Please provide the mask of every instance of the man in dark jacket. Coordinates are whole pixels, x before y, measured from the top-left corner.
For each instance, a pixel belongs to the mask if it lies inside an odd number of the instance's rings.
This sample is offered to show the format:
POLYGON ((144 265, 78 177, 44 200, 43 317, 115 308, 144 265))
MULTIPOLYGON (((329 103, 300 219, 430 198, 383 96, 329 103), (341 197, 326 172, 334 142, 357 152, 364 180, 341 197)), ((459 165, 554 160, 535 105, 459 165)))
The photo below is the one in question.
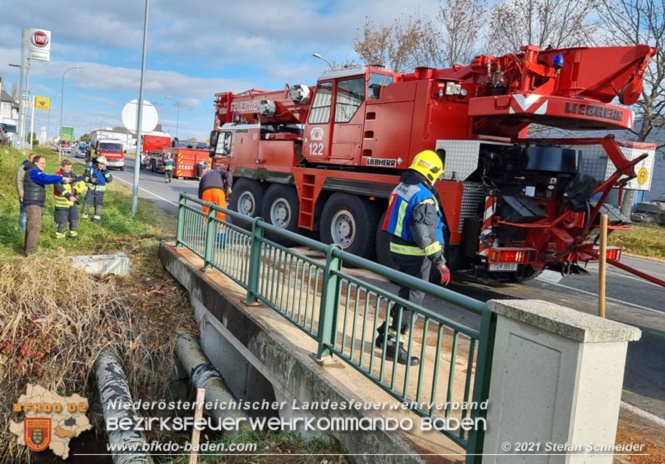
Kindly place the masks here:
POLYGON ((17 190, 19 197, 20 206, 18 223, 18 227, 20 231, 24 231, 26 224, 26 219, 25 206, 23 202, 24 190, 24 183, 26 168, 26 166, 33 164, 34 157, 36 156, 36 153, 30 153, 27 159, 22 162, 17 169, 16 176, 16 184, 17 190))
POLYGON ((24 252, 25 256, 29 256, 35 252, 38 243, 42 220, 42 211, 46 198, 46 192, 45 185, 55 184, 59 182, 68 184, 71 180, 58 175, 49 175, 42 172, 46 165, 46 159, 42 156, 36 155, 33 160, 33 163, 26 165, 24 183, 24 195, 23 200, 25 207, 27 223, 24 246, 24 252))
MULTIPOLYGON (((428 280, 432 264, 436 265, 441 277, 440 283, 447 286, 450 281, 450 273, 446 265, 443 250, 445 225, 443 219, 443 213, 434 184, 443 173, 443 161, 444 151, 437 152, 426 150, 417 155, 409 168, 400 178, 400 183, 393 191, 389 197, 388 211, 382 229, 390 234, 390 247, 391 257, 400 271, 417 278, 428 280)), ((419 357, 409 357, 404 345, 412 320, 412 311, 399 305, 392 305, 388 319, 377 330, 376 347, 385 349, 387 359, 414 366, 420 363, 419 357)), ((400 286, 399 296, 416 305, 422 304, 425 294, 418 290, 405 286, 400 286)))

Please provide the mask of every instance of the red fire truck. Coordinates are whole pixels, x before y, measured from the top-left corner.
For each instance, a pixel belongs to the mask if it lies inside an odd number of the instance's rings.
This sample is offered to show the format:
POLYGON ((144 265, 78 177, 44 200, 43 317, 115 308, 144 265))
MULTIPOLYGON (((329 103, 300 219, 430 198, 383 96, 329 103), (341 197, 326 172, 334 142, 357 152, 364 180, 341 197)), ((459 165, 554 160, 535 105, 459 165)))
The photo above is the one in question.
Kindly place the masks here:
MULTIPOLYGON (((315 86, 293 85, 274 91, 252 89, 243 93, 216 93, 214 130, 211 134, 211 148, 216 160, 232 167, 236 179, 229 207, 250 217, 260 216, 276 226, 292 231, 316 231, 324 243, 335 243, 352 253, 390 265, 387 236, 380 230, 388 196, 417 153, 426 149, 445 149, 445 175, 436 183, 448 227, 446 252, 451 269, 484 280, 525 281, 547 268, 576 271, 578 262, 594 259, 600 212, 609 214, 611 227, 621 227, 628 220, 605 202, 612 189, 648 189, 655 155, 655 145, 620 141, 602 131, 633 128, 635 115, 626 106, 636 102, 641 92, 644 72, 655 49, 645 46, 555 49, 542 50, 534 46, 524 46, 519 53, 500 56, 479 55, 469 64, 440 69, 418 68, 412 73, 401 74, 374 67, 347 68, 323 72, 315 86), (598 138, 527 138, 531 123, 564 131, 598 131, 598 138), (623 106, 610 104, 616 97, 623 106)), ((609 249, 609 258, 618 258, 618 249, 609 249)))
POLYGON ((161 168, 162 150, 171 146, 171 138, 169 134, 158 132, 149 132, 142 135, 142 140, 141 167, 157 173, 161 168))

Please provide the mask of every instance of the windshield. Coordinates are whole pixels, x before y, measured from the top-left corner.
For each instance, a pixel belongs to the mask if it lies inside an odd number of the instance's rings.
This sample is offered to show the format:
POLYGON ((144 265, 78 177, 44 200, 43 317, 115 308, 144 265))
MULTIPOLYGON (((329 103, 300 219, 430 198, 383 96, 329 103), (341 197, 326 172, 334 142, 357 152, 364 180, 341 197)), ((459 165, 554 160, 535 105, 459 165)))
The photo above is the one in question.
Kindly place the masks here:
POLYGON ((100 146, 100 150, 112 152, 121 152, 123 151, 122 144, 118 143, 101 143, 100 146))
POLYGON ((0 123, 0 127, 2 127, 6 133, 16 133, 16 126, 14 125, 6 124, 4 123, 0 123))

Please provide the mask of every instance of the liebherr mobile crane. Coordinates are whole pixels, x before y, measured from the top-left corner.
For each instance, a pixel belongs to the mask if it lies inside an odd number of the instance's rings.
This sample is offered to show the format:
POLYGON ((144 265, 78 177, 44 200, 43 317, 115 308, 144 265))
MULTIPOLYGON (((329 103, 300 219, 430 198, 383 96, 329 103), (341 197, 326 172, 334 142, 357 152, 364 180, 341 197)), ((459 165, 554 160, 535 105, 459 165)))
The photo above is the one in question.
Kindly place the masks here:
MULTIPOLYGON (((229 208, 251 217, 259 216, 278 227, 294 232, 317 231, 322 242, 337 244, 352 253, 390 265, 387 236, 380 230, 389 194, 419 151, 445 149, 445 176, 436 184, 447 222, 446 253, 450 269, 482 280, 525 281, 549 267, 567 272, 579 270, 578 263, 596 259, 599 213, 609 214, 611 228, 622 227, 628 220, 605 202, 612 189, 649 189, 655 154, 654 144, 620 141, 602 131, 634 128, 634 114, 627 106, 636 103, 642 91, 643 75, 656 49, 641 45, 624 47, 548 49, 525 45, 518 54, 476 56, 470 64, 440 69, 418 68, 406 75, 371 66, 324 71, 314 86, 292 85, 276 91, 252 89, 242 93, 216 93, 214 129, 211 134, 211 153, 217 163, 233 168, 235 184, 229 208), (528 138, 530 124, 556 128, 561 136, 554 138, 528 138), (562 136, 569 131, 598 131, 598 138, 570 138, 562 136)), ((608 259, 617 260, 621 250, 608 248, 608 259)))

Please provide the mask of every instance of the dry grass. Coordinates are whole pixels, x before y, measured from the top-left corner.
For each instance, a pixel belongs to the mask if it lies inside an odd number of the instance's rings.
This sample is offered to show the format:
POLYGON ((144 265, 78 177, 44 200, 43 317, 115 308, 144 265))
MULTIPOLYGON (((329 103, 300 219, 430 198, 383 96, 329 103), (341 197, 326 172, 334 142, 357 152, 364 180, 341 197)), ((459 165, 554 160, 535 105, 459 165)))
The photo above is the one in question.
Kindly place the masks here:
MULTIPOLYGON (((158 239, 174 236, 175 220, 150 202, 139 201, 140 215, 135 218, 127 213, 129 196, 126 190, 110 192, 107 227, 99 228, 87 223, 82 225, 80 241, 57 242, 49 236, 52 222, 48 203, 43 223, 44 233, 37 253, 29 258, 20 256, 22 238, 15 229, 17 210, 16 193, 10 188, 0 195, 0 338, 0 463, 29 462, 30 458, 24 447, 16 445, 16 437, 9 432, 9 420, 21 421, 23 416, 12 412, 12 405, 25 392, 27 383, 37 384, 63 395, 77 393, 89 398, 92 406, 89 415, 94 425, 100 425, 101 416, 94 404, 98 395, 91 367, 97 355, 104 346, 111 345, 123 358, 129 386, 134 399, 158 401, 169 397, 167 390, 174 363, 174 332, 181 326, 194 333, 196 327, 186 291, 163 269, 157 257, 158 239), (95 277, 73 268, 67 256, 117 252, 124 251, 132 261, 131 277, 95 277)), ((0 176, 6 180, 13 174, 20 159, 11 151, 0 160, 0 176)))
MULTIPOLYGON (((106 345, 112 345, 125 360, 125 369, 133 398, 151 401, 168 398, 167 388, 174 363, 173 348, 175 337, 169 336, 180 326, 192 331, 194 326, 186 294, 148 253, 157 254, 155 244, 134 255, 133 277, 112 277, 100 278, 73 271, 65 258, 51 258, 37 255, 33 258, 12 260, 0 264, 0 392, 7 401, 0 402, 0 455, 8 462, 17 462, 25 448, 15 446, 15 438, 9 431, 8 420, 20 421, 20 416, 10 412, 12 405, 25 391, 27 383, 36 383, 60 394, 79 393, 90 398, 97 394, 91 367, 99 351, 106 345)), ((101 416, 91 415, 94 422, 100 422, 101 416)))
POLYGON ((173 364, 173 337, 168 336, 183 325, 191 330, 193 325, 186 294, 150 255, 157 251, 154 244, 134 255, 132 277, 115 277, 99 278, 73 271, 65 258, 51 258, 37 255, 33 258, 11 260, 0 265, 0 391, 8 401, 1 403, 0 432, 0 456, 11 456, 13 461, 22 450, 14 446, 15 439, 9 432, 8 419, 20 419, 9 413, 12 404, 25 390, 26 383, 35 383, 65 395, 74 392, 90 397, 95 395, 94 379, 89 372, 96 356, 103 346, 110 344, 123 356, 129 385, 134 398, 157 400, 168 397, 166 389, 173 364))

